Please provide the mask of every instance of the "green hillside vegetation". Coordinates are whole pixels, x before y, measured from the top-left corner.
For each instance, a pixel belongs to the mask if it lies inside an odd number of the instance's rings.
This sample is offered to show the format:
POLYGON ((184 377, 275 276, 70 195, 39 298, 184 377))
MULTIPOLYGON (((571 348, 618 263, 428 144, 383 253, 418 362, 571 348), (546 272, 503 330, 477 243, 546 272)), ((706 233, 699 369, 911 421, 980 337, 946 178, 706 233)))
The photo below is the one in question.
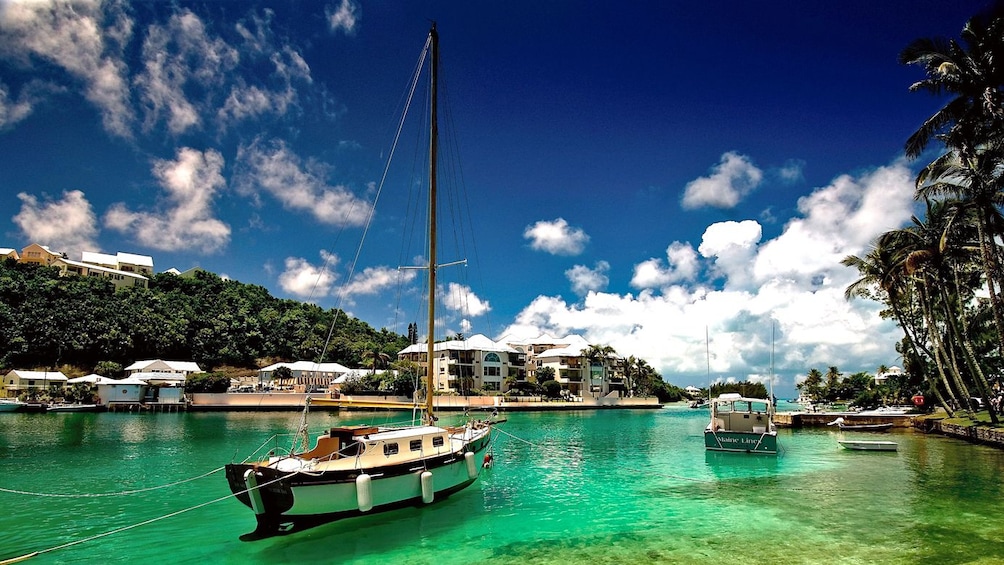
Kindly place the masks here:
POLYGON ((222 368, 255 368, 274 361, 305 360, 340 363, 350 367, 371 366, 374 359, 391 359, 410 342, 406 337, 384 329, 378 330, 335 309, 325 310, 313 304, 272 297, 264 287, 222 279, 209 272, 199 272, 191 279, 163 273, 152 276, 149 288, 128 288, 116 292, 108 280, 93 277, 59 276, 57 269, 6 261, 0 262, 0 372, 12 369, 76 367, 85 372, 108 372, 109 368, 143 359, 194 360, 206 371, 222 368), (323 345, 337 313, 337 319, 328 351, 321 356, 323 345))

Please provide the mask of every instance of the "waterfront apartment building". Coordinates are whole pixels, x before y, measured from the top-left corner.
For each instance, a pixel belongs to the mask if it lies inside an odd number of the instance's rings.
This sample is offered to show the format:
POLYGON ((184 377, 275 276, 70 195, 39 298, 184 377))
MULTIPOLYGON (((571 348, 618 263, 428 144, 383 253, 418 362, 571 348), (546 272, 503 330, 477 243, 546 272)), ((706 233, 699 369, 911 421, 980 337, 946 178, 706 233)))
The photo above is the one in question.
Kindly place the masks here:
POLYGON ((544 334, 537 337, 526 339, 518 339, 507 336, 499 340, 526 355, 525 377, 540 380, 537 374, 540 369, 547 367, 554 371, 554 377, 570 395, 597 397, 605 396, 613 392, 625 392, 626 388, 623 373, 622 360, 613 356, 603 359, 589 359, 585 352, 591 347, 590 343, 580 336, 572 334, 560 338, 544 334))
MULTIPOLYGON (((504 385, 506 377, 522 368, 513 365, 513 361, 520 359, 520 353, 504 344, 495 342, 483 335, 478 334, 462 340, 450 340, 434 344, 433 377, 435 389, 440 392, 451 392, 466 395, 477 389, 489 392, 504 392, 504 385)), ((398 360, 409 360, 424 368, 427 367, 427 343, 418 343, 408 347, 398 353, 398 360)))
MULTIPOLYGON (((554 370, 555 379, 569 395, 598 397, 625 390, 620 360, 615 357, 599 360, 590 360, 585 352, 591 345, 581 336, 571 335, 560 338, 544 335, 531 339, 518 339, 506 337, 497 342, 479 334, 466 339, 446 341, 434 344, 433 374, 435 389, 440 392, 467 394, 477 389, 490 393, 507 391, 506 382, 519 383, 532 379, 537 380, 537 373, 541 368, 548 367, 554 370)), ((400 351, 397 359, 413 361, 424 369, 426 365, 427 345, 419 342, 400 351)))

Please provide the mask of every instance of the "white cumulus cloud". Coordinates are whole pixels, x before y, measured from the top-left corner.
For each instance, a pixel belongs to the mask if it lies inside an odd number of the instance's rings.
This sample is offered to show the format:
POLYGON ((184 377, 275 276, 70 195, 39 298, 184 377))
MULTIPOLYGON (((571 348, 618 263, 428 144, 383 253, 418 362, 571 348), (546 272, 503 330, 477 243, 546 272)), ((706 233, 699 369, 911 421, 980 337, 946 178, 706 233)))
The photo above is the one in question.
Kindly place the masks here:
POLYGON ((98 233, 97 218, 83 192, 76 190, 63 193, 62 200, 48 200, 41 202, 34 196, 24 193, 17 194, 22 203, 20 212, 12 218, 14 222, 20 229, 27 240, 47 246, 54 252, 65 252, 73 258, 79 259, 80 252, 98 249, 95 240, 98 233))
POLYGON ((580 302, 568 302, 560 297, 537 296, 500 335, 524 336, 580 334, 591 343, 612 345, 620 354, 643 358, 676 385, 704 385, 707 379, 706 332, 710 339, 711 380, 766 380, 770 374, 771 328, 775 327, 775 383, 790 393, 810 368, 839 367, 843 372, 872 371, 880 364, 896 364, 895 342, 903 336, 893 323, 879 317, 880 305, 864 300, 847 301, 842 293, 859 274, 838 262, 847 255, 863 253, 879 234, 906 223, 914 209, 912 173, 903 163, 898 162, 858 176, 843 175, 798 201, 798 215, 787 223, 782 233, 764 242, 760 224, 751 220, 711 224, 704 233, 697 257, 686 243, 673 242, 667 250, 667 264, 685 265, 694 278, 673 278, 660 259, 650 259, 635 266, 634 287, 643 289, 637 295, 590 291, 580 302))
POLYGON ((335 283, 336 275, 333 269, 338 263, 337 257, 322 250, 323 264, 319 266, 311 264, 307 259, 296 257, 287 257, 284 262, 284 270, 279 276, 278 281, 282 289, 289 294, 306 299, 315 299, 326 296, 330 293, 335 283))
POLYGON ((722 156, 719 164, 714 167, 710 175, 696 179, 687 184, 681 205, 686 209, 693 209, 707 206, 726 209, 735 207, 742 199, 759 185, 763 178, 763 172, 752 163, 748 157, 734 152, 727 152, 722 156))
POLYGON ((4 2, 0 9, 0 42, 5 46, 1 53, 28 66, 37 60, 63 69, 74 81, 60 86, 82 85, 84 97, 100 111, 105 129, 116 136, 129 137, 134 114, 131 109, 127 66, 123 59, 123 49, 132 36, 133 23, 122 3, 81 0, 74 2, 4 2))
POLYGON ((238 169, 236 187, 243 194, 255 196, 263 192, 278 200, 286 209, 309 213, 319 221, 327 224, 355 226, 364 224, 372 211, 371 204, 355 196, 347 187, 339 185, 331 186, 326 181, 327 167, 317 163, 305 162, 281 140, 265 141, 258 140, 238 150, 238 169))
POLYGON ((133 235, 139 243, 150 248, 167 251, 176 251, 194 249, 206 253, 213 253, 225 247, 229 241, 231 231, 229 226, 215 217, 212 207, 214 198, 226 185, 222 172, 224 161, 222 155, 213 149, 202 152, 188 147, 179 149, 174 160, 156 160, 153 166, 153 174, 166 194, 164 208, 149 212, 130 211, 124 203, 114 204, 105 215, 104 221, 108 228, 133 235))
POLYGON ((351 281, 336 291, 350 302, 355 297, 365 295, 373 295, 409 283, 415 279, 418 271, 410 269, 398 269, 385 266, 368 267, 353 276, 351 281))
POLYGON ((442 297, 442 301, 445 308, 453 312, 459 312, 466 316, 473 317, 481 316, 491 310, 490 304, 476 295, 469 286, 451 282, 444 288, 440 287, 439 292, 442 297))
POLYGON ((579 295, 584 295, 591 291, 597 291, 605 289, 609 283, 609 278, 606 273, 610 270, 610 264, 605 261, 598 261, 593 269, 583 265, 576 265, 565 271, 565 276, 571 283, 571 287, 574 292, 579 295))
POLYGON ((335 8, 327 8, 326 10, 329 26, 332 32, 336 32, 341 31, 347 34, 353 34, 358 18, 358 5, 350 0, 342 0, 340 4, 335 8))
POLYGON ((171 133, 180 134, 201 124, 200 112, 195 102, 190 100, 186 89, 197 87, 211 91, 222 87, 226 78, 239 61, 238 51, 220 38, 211 36, 202 20, 190 10, 184 9, 172 16, 165 25, 153 25, 149 27, 143 45, 143 71, 135 80, 141 98, 147 109, 145 124, 148 129, 164 119, 171 133))
POLYGON ((558 255, 578 255, 583 251, 590 238, 581 228, 572 227, 562 218, 558 218, 552 221, 539 221, 532 225, 525 228, 524 233, 524 238, 530 240, 532 249, 558 255))
POLYGON ((665 268, 660 258, 652 258, 634 266, 634 272, 630 285, 635 288, 642 289, 652 289, 665 287, 679 282, 693 280, 698 273, 700 266, 697 254, 690 244, 675 241, 666 249, 667 262, 665 268))

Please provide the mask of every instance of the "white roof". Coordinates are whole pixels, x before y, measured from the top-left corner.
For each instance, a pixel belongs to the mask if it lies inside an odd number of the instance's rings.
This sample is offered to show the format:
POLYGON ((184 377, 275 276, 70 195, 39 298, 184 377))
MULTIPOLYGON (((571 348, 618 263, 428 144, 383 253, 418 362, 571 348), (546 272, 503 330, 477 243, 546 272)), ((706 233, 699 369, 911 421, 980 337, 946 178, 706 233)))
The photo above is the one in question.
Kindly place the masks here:
POLYGON ((87 263, 92 263, 100 265, 106 265, 114 267, 118 265, 118 262, 116 256, 98 252, 82 251, 81 261, 87 263))
POLYGON ((114 382, 114 379, 95 374, 91 374, 86 376, 70 379, 67 382, 67 384, 90 383, 91 384, 101 384, 107 382, 114 382))
POLYGON ((86 268, 91 271, 96 271, 115 274, 129 277, 137 279, 148 280, 145 276, 132 272, 122 271, 117 269, 106 267, 96 264, 70 260, 68 259, 61 259, 62 262, 68 265, 82 268, 86 268))
POLYGON ((58 371, 38 371, 16 370, 12 370, 9 374, 14 374, 21 379, 48 380, 49 381, 67 381, 68 379, 65 375, 58 371))
POLYGON ((132 378, 142 380, 148 383, 154 382, 173 383, 180 383, 186 381, 186 376, 174 373, 152 372, 136 372, 129 376, 132 378))
POLYGON ((131 385, 146 386, 147 382, 141 379, 131 376, 124 379, 118 380, 113 380, 104 383, 100 383, 99 386, 112 386, 131 385))
POLYGON ((11 248, 0 248, 0 255, 5 255, 14 252, 15 250, 11 248))
POLYGON ((168 361, 156 359, 157 360, 147 360, 137 361, 125 368, 126 371, 142 371, 157 363, 161 363, 175 371, 181 371, 197 373, 203 372, 201 368, 195 362, 187 361, 168 361))
POLYGON ((294 371, 305 371, 331 373, 346 373, 351 370, 347 367, 338 363, 318 363, 310 361, 297 361, 295 362, 281 362, 270 365, 261 369, 260 372, 271 372, 280 367, 287 367, 294 371))
MULTIPOLYGON (((490 351, 512 353, 516 353, 516 351, 507 345, 494 341, 480 333, 463 340, 452 340, 440 342, 434 344, 434 351, 441 351, 454 350, 467 351, 471 350, 490 351)), ((427 351, 427 343, 419 343, 408 346, 398 354, 415 353, 421 353, 427 351)))
POLYGON ((143 266, 153 268, 153 258, 149 256, 127 253, 119 252, 116 257, 119 263, 123 263, 132 265, 143 266))
MULTIPOLYGON (((332 380, 332 384, 342 384, 347 380, 354 378, 358 378, 369 375, 374 374, 374 371, 370 368, 359 368, 355 369, 351 369, 346 373, 343 374, 332 380)), ((387 373, 396 375, 398 373, 394 370, 384 369, 377 369, 375 372, 376 375, 383 375, 387 373)))
POLYGON ((739 402, 762 403, 771 403, 768 399, 759 398, 745 397, 738 393, 723 393, 716 398, 714 402, 739 402))

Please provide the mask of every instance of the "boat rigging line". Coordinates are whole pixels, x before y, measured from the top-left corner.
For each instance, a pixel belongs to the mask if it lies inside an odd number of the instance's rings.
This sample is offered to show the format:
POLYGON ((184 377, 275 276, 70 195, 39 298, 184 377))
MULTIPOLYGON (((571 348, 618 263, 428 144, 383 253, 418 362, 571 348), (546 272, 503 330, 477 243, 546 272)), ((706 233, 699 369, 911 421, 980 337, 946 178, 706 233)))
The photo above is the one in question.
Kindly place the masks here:
MULTIPOLYGON (((153 518, 74 541, 29 553, 16 557, 0 561, 0 565, 7 565, 23 561, 39 555, 63 549, 140 527, 182 514, 232 498, 237 494, 246 493, 253 489, 249 488, 240 493, 231 493, 221 497, 157 517, 153 518)), ((259 489, 289 478, 299 473, 299 471, 295 471, 254 487, 259 489)), ((208 474, 217 472, 219 468, 208 474)))
POLYGON ((153 491, 179 485, 207 477, 221 471, 226 467, 222 466, 197 476, 177 481, 172 483, 139 489, 118 492, 98 493, 73 494, 59 493, 44 493, 24 491, 0 487, 0 492, 22 495, 53 498, 93 498, 130 495, 153 491))

